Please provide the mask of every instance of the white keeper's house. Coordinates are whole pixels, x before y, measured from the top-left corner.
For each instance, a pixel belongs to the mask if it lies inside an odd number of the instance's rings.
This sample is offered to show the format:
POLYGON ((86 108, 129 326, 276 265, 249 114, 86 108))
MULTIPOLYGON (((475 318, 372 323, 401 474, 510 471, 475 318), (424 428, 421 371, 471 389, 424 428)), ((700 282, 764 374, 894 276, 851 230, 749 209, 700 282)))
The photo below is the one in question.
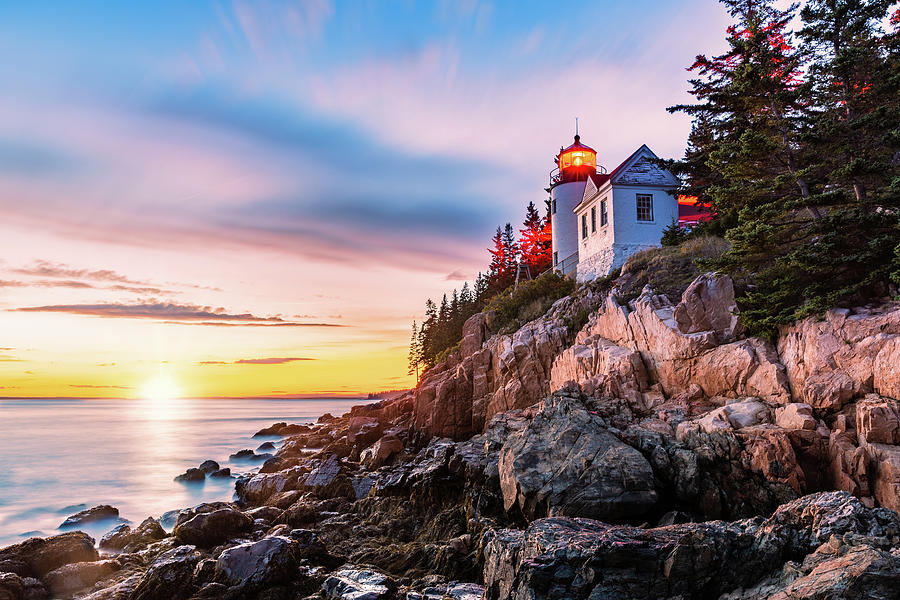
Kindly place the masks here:
POLYGON ((555 270, 574 276, 580 283, 604 276, 623 264, 626 258, 640 250, 659 246, 664 229, 679 218, 679 200, 668 192, 679 184, 673 174, 651 162, 658 157, 644 144, 610 173, 597 165, 595 150, 581 143, 580 136, 576 134, 572 145, 561 149, 555 160, 557 168, 552 171, 550 185, 553 263, 555 270))

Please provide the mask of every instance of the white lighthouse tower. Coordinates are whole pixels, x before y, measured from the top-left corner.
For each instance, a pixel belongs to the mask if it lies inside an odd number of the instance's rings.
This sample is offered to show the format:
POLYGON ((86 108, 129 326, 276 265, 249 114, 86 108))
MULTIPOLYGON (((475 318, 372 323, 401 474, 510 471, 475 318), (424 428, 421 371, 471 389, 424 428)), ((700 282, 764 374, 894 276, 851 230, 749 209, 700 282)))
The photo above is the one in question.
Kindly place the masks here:
POLYGON ((566 148, 561 148, 559 153, 555 158, 556 168, 551 173, 549 192, 551 201, 552 244, 554 269, 565 274, 575 274, 578 262, 578 223, 574 208, 582 201, 587 179, 597 172, 596 151, 580 142, 580 136, 576 133, 573 144, 566 148))

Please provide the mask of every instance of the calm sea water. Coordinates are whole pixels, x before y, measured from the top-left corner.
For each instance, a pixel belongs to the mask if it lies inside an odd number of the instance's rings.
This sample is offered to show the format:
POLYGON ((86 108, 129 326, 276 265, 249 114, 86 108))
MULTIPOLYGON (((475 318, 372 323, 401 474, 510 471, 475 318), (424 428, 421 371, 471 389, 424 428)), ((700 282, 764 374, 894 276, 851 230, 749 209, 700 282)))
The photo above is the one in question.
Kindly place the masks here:
MULTIPOLYGON (((237 473, 253 471, 260 464, 229 461, 229 455, 243 448, 255 449, 265 440, 251 437, 258 430, 280 420, 297 423, 311 422, 327 411, 337 416, 366 400, 277 399, 190 399, 166 401, 79 399, 0 399, 0 547, 35 535, 54 535, 65 517, 84 508, 107 503, 118 508, 122 517, 138 524, 142 519, 207 501, 233 499, 233 480, 210 480, 200 484, 185 484, 172 481, 177 475, 209 458, 237 473)), ((107 522, 83 528, 97 539, 115 524, 107 522)))

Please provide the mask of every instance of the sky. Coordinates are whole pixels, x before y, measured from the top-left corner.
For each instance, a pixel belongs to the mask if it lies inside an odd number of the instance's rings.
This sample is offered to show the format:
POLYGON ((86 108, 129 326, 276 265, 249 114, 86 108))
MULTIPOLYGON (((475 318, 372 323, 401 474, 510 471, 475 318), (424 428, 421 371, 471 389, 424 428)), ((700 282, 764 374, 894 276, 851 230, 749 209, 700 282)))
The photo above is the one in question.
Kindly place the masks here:
POLYGON ((421 318, 424 301, 452 291, 487 267, 490 235, 503 222, 521 223, 528 201, 542 206, 555 152, 571 142, 577 116, 583 141, 598 150, 598 162, 612 169, 644 142, 662 157, 681 157, 690 125, 685 115, 669 115, 664 108, 688 100, 685 69, 697 54, 721 51, 728 17, 714 0, 599 2, 370 1, 254 1, 19 3, 0 1, 0 213, 0 396, 131 397, 168 393, 194 397, 350 395, 412 386, 405 362, 412 320, 421 318))

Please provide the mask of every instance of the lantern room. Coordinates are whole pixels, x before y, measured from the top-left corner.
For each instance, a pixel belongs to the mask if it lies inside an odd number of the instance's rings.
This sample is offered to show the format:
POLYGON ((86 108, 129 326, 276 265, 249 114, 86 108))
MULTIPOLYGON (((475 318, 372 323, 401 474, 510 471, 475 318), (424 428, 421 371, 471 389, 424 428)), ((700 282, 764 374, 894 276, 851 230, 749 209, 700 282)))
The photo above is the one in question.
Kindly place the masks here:
POLYGON ((574 143, 567 148, 561 149, 555 160, 559 171, 554 178, 554 183, 564 183, 574 181, 584 181, 591 174, 596 172, 596 151, 580 142, 580 136, 576 134, 574 138, 574 143))

